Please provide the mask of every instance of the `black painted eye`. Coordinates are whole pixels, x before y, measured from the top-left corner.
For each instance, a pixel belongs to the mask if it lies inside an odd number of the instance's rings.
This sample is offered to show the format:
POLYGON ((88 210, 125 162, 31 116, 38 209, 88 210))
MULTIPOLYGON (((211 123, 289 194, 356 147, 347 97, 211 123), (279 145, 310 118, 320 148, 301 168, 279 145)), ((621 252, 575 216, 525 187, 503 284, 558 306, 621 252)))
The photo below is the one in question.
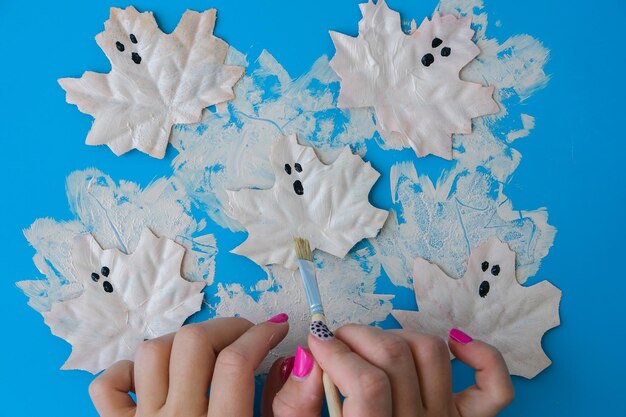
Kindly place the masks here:
POLYGON ((451 53, 451 48, 447 47, 443 47, 441 51, 441 56, 446 57, 448 57, 451 53))
POLYGON ((490 289, 490 285, 488 281, 484 281, 480 284, 479 289, 479 296, 482 298, 486 297, 490 289))
POLYGON ((483 261, 485 262, 482 262, 481 267, 483 272, 485 272, 489 267, 489 263, 487 261, 483 261))
POLYGON ((100 277, 97 273, 93 272, 95 273, 91 273, 91 278, 94 282, 98 282, 100 278, 100 277))
POLYGON ((294 190, 297 195, 303 195, 304 193, 303 186, 300 180, 298 180, 293 183, 294 190))
POLYGON ((422 64, 427 67, 431 65, 434 61, 434 57, 432 54, 428 53, 429 54, 424 55, 421 60, 422 64))
POLYGON ((432 41, 432 48, 436 48, 442 44, 444 42, 439 38, 435 37, 432 41))
POLYGON ((121 42, 117 41, 116 43, 116 47, 118 51, 123 52, 125 49, 124 45, 121 42))
POLYGON ((302 167, 299 163, 295 163, 294 166, 295 170, 300 173, 301 171, 302 173, 302 167))
POLYGON ((134 63, 139 64, 141 63, 141 57, 138 53, 134 52, 133 51, 131 57, 134 63))
POLYGON ((101 273, 104 277, 108 277, 110 272, 110 270, 107 266, 103 266, 101 269, 101 273))
POLYGON ((494 276, 498 276, 500 272, 500 266, 498 265, 494 265, 491 270, 491 272, 494 276))
POLYGON ((137 39, 135 35, 134 34, 130 34, 129 39, 130 37, 130 39, 133 44, 137 44, 137 39))
POLYGON ((291 175, 292 171, 291 170, 291 166, 289 164, 285 164, 284 168, 285 172, 289 175, 291 175))
POLYGON ((112 284, 108 281, 104 281, 103 283, 103 287, 104 291, 108 293, 112 293, 113 292, 113 288, 112 284))

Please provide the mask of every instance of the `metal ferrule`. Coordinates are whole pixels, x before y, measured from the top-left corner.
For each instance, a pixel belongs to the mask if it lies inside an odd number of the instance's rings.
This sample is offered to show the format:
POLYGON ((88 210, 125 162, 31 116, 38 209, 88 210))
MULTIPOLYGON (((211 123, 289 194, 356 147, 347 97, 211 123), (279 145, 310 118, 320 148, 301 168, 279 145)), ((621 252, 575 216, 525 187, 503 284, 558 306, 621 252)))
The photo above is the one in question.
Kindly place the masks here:
POLYGON ((311 314, 324 314, 323 310, 321 298, 316 277, 316 270, 313 262, 305 260, 298 260, 298 263, 306 296, 311 314))

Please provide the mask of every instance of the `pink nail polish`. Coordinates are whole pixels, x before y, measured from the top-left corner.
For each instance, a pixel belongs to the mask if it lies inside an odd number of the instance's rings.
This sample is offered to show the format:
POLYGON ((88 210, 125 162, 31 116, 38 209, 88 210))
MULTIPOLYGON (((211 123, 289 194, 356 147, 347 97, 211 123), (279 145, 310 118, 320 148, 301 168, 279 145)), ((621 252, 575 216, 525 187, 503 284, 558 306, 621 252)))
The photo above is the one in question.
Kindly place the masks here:
POLYGON ((291 356, 284 359, 284 360, 281 366, 281 379, 283 383, 285 383, 291 374, 294 367, 295 356, 291 356))
POLYGON ((281 313, 269 319, 268 322, 273 323, 284 323, 288 321, 289 317, 286 313, 281 313))
POLYGON ((452 329, 451 329, 449 333, 449 337, 453 340, 464 345, 468 344, 473 341, 472 337, 471 337, 459 329, 454 328, 452 329))
POLYGON ((299 379, 303 379, 307 377, 311 372, 313 368, 314 362, 312 357, 306 350, 299 346, 297 346, 293 369, 293 376, 299 379))

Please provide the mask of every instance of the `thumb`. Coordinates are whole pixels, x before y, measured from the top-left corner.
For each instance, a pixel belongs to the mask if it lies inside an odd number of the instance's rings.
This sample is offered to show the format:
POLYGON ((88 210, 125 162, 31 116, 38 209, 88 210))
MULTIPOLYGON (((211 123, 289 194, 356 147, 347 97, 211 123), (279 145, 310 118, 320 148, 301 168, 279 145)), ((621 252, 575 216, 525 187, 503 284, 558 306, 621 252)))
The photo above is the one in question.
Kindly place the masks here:
POLYGON ((507 366, 500 352, 494 347, 478 340, 474 340, 468 335, 457 329, 451 329, 448 342, 451 352, 462 362, 475 369, 475 385, 474 385, 455 395, 455 402, 462 417, 484 417, 495 416, 513 400, 514 390, 507 366))
POLYGON ((272 413, 267 416, 280 417, 290 417, 294 416, 305 417, 320 417, 324 395, 322 380, 322 371, 313 358, 312 354, 303 348, 298 346, 294 357, 292 370, 288 373, 289 366, 282 368, 282 377, 285 381, 280 390, 273 396, 272 405, 272 413))

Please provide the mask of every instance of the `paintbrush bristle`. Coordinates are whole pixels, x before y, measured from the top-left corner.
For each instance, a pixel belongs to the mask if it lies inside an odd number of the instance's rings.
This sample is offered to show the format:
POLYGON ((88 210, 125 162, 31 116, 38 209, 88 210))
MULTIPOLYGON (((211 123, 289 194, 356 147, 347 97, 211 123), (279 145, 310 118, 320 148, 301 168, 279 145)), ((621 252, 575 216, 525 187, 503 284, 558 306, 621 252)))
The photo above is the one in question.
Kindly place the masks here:
POLYGON ((303 260, 312 261, 312 254, 310 246, 308 240, 297 237, 294 240, 294 248, 296 252, 298 258, 303 260))

